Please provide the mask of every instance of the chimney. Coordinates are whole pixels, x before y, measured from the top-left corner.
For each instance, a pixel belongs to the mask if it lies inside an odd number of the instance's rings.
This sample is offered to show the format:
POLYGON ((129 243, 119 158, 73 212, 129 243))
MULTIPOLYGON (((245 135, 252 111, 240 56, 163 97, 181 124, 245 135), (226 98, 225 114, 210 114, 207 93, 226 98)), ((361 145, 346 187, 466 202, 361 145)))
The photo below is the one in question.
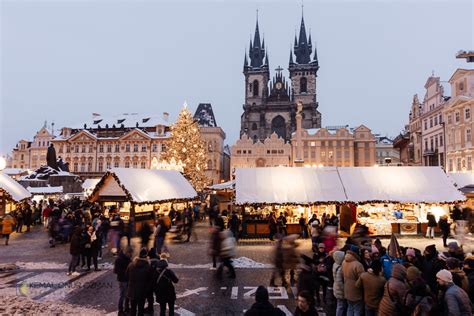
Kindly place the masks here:
POLYGON ((163 120, 166 122, 168 122, 169 117, 169 113, 167 112, 163 112, 163 120))

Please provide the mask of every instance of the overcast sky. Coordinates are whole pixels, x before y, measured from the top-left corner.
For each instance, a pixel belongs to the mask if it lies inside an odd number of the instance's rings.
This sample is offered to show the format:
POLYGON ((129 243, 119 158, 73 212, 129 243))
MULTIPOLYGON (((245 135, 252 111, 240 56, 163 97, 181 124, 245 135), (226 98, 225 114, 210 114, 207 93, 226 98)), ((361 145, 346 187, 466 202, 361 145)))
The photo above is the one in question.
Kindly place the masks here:
MULTIPOLYGON (((130 112, 158 114, 167 111, 174 120, 185 99, 193 111, 200 102, 212 102, 217 122, 227 134, 227 143, 234 143, 239 134, 244 92, 244 78, 242 72, 244 53, 255 27, 256 9, 259 9, 259 22, 268 50, 272 77, 278 65, 287 68, 290 48, 301 19, 301 1, 110 1, 43 1, 1 0, 1 63, 0 154, 8 153, 19 139, 31 139, 45 121, 54 122, 56 128, 89 120, 93 112, 109 115, 130 112)), ((348 124, 352 126, 365 124, 375 133, 396 136, 406 123, 413 94, 418 93, 423 97, 423 86, 432 71, 446 82, 457 67, 472 68, 472 64, 454 58, 459 49, 474 49, 473 0, 427 1, 332 1, 304 1, 305 22, 317 44, 320 67, 318 74, 317 89, 323 126, 348 124)))

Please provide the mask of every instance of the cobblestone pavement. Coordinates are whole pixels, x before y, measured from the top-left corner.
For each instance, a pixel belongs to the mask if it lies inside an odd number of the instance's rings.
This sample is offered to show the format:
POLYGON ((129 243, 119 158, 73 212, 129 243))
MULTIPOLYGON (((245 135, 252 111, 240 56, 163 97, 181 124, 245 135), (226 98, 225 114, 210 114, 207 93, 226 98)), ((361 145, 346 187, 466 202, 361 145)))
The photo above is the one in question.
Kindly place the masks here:
MULTIPOLYGON (((49 248, 46 231, 42 228, 36 227, 30 233, 14 234, 9 247, 0 242, 0 263, 16 263, 22 268, 15 271, 0 273, 0 295, 14 296, 23 295, 42 302, 58 301, 95 308, 111 315, 116 314, 116 302, 118 298, 118 286, 114 275, 111 270, 114 258, 105 247, 101 264, 102 272, 82 272, 79 276, 73 277, 66 276, 67 264, 69 257, 69 244, 58 245, 54 248, 49 248)), ((210 270, 210 259, 207 254, 208 242, 208 227, 204 224, 199 224, 197 230, 197 239, 187 243, 168 241, 168 245, 171 256, 170 264, 180 279, 176 287, 178 295, 177 315, 240 315, 254 303, 254 292, 257 286, 262 285, 268 286, 271 273, 271 255, 274 243, 265 239, 257 239, 241 241, 237 249, 237 278, 233 280, 225 277, 221 280, 215 279, 215 271, 210 270)), ((294 288, 269 287, 271 301, 285 311, 290 316, 295 307, 294 288)), ((422 237, 399 237, 400 245, 421 248, 433 243, 441 250, 442 242, 440 238, 430 240, 422 237)), ((320 315, 333 315, 334 308, 331 294, 326 304, 319 308, 320 315)), ((310 240, 300 240, 298 250, 303 253, 310 254, 310 240)), ((387 246, 389 238, 382 238, 382 243, 387 246)), ((470 235, 467 239, 471 245, 473 240, 470 235)), ((137 245, 139 241, 134 239, 132 244, 137 245)))

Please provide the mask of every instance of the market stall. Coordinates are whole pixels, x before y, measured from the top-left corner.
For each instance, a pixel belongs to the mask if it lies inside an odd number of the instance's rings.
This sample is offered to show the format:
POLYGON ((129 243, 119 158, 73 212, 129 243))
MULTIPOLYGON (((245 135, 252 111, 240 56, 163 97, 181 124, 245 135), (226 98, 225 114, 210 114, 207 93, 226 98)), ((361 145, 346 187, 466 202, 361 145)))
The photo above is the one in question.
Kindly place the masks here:
POLYGON ((46 200, 52 198, 50 199, 56 200, 60 198, 63 194, 63 187, 61 186, 55 187, 47 186, 45 187, 27 187, 27 191, 31 193, 32 196, 32 200, 38 202, 41 200, 46 200))
POLYGON ((231 207, 234 194, 235 180, 229 181, 213 185, 205 188, 205 189, 209 194, 209 203, 210 207, 217 205, 219 210, 225 210, 231 207))
POLYGON ((172 170, 158 170, 123 168, 115 168, 110 170, 100 179, 89 198, 90 202, 98 202, 105 206, 116 206, 122 218, 126 220, 134 220, 136 227, 144 222, 151 222, 154 220, 156 213, 162 209, 163 204, 174 202, 184 202, 196 199, 197 193, 180 172, 172 170))
POLYGON ((84 195, 86 198, 89 197, 100 180, 101 179, 87 179, 82 183, 82 187, 84 195))
POLYGON ((15 210, 17 204, 31 197, 31 194, 23 187, 13 179, 4 173, 0 172, 0 217, 3 217, 5 214, 15 210))
MULTIPOLYGON (((426 232, 427 224, 427 213, 431 211, 437 220, 443 215, 449 215, 449 205, 465 200, 464 196, 457 190, 445 172, 439 167, 339 167, 338 172, 348 199, 352 204, 349 216, 356 217, 357 222, 367 225, 373 235, 390 235, 391 233, 410 234, 414 235, 426 232)), ((341 212, 341 217, 346 216, 341 212)))
POLYGON ((474 209, 474 172, 463 172, 461 173, 448 173, 448 175, 456 186, 458 190, 459 190, 464 194, 467 199, 465 205, 467 207, 474 209))
POLYGON ((341 203, 345 203, 347 199, 336 168, 268 167, 270 168, 244 168, 236 170, 235 189, 235 204, 242 206, 243 225, 244 235, 251 236, 264 236, 269 233, 268 214, 275 211, 277 218, 281 212, 286 214, 288 234, 300 232, 298 221, 301 216, 308 218, 313 214, 321 215, 325 213, 329 215, 336 214, 337 206, 341 203))

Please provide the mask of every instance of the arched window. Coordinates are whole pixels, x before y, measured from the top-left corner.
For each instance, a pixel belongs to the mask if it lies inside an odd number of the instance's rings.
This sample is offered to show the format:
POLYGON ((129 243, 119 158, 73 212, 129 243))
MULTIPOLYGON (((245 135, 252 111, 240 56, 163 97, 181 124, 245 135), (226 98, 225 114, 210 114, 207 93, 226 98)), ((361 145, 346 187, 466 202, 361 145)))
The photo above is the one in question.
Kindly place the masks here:
POLYGON ((252 126, 252 130, 257 130, 258 128, 257 124, 255 123, 253 123, 252 126))
POLYGON ((300 80, 300 92, 302 93, 306 93, 307 91, 307 79, 304 77, 303 76, 300 80))
POLYGON ((253 142, 256 143, 257 141, 257 135, 254 135, 253 138, 253 142))
POLYGON ((207 169, 209 170, 213 169, 213 164, 212 160, 208 160, 207 165, 207 169))
POLYGON ((259 94, 259 84, 258 80, 254 80, 253 83, 253 96, 258 96, 259 94))
POLYGON ((278 115, 272 121, 271 125, 272 133, 274 132, 280 137, 284 139, 286 138, 286 125, 285 120, 282 116, 278 115))

